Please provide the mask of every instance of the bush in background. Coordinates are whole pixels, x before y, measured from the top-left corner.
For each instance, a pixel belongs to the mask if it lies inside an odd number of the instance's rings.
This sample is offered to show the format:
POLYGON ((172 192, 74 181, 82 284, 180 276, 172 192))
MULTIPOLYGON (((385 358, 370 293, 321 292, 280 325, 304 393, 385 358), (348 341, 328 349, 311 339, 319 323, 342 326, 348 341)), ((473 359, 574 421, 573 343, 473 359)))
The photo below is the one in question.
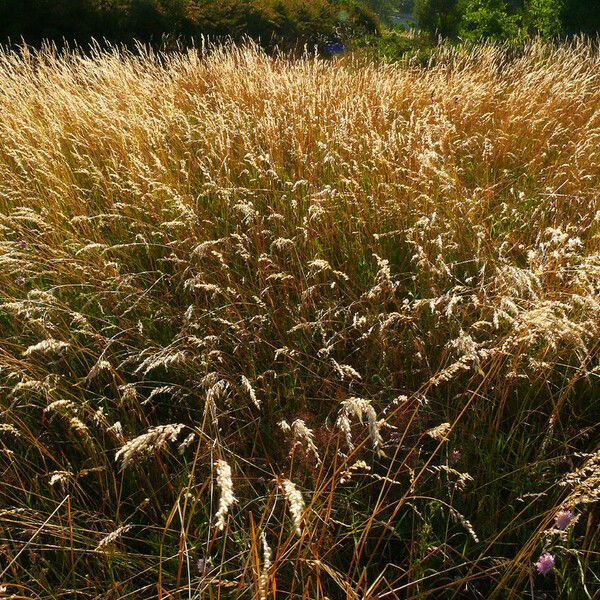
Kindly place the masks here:
POLYGON ((458 0, 416 0, 414 7, 414 14, 421 29, 433 38, 440 36, 447 38, 454 38, 457 34, 462 16, 463 8, 462 3, 458 0))
POLYGON ((565 32, 570 33, 575 33, 580 32, 588 34, 594 34, 600 31, 600 3, 596 0, 562 0, 561 19, 565 32))
POLYGON ((519 38, 520 30, 520 23, 518 15, 509 13, 506 3, 501 0, 470 0, 466 5, 460 22, 459 31, 460 38, 464 41, 473 43, 488 39, 499 41, 515 40, 519 38))
POLYGON ((332 41, 347 41, 353 38, 379 32, 378 17, 364 5, 328 0, 191 0, 33 0, 4 0, 0 8, 0 40, 18 42, 22 39, 29 44, 38 45, 45 39, 61 44, 64 40, 85 45, 92 39, 127 43, 133 40, 160 45, 165 35, 186 42, 202 36, 239 40, 247 36, 267 47, 297 48, 305 45, 320 45, 332 41))
POLYGON ((508 2, 504 0, 416 0, 414 7, 414 14, 420 28, 432 42, 439 37, 470 42, 478 42, 485 40, 520 42, 528 36, 534 35, 547 39, 581 33, 592 35, 600 31, 600 3, 595 0, 513 0, 508 2))

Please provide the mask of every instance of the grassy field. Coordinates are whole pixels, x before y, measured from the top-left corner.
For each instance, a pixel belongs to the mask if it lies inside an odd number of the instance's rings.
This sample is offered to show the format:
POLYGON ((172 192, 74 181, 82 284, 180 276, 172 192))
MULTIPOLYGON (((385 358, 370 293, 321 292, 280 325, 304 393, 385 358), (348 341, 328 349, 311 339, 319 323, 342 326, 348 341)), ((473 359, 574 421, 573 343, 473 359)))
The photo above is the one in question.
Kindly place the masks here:
POLYGON ((532 43, 520 52, 487 45, 471 50, 439 50, 427 68, 416 64, 376 65, 349 59, 271 59, 253 47, 173 54, 99 52, 95 54, 0 53, 0 586, 10 598, 187 599, 407 599, 435 598, 592 599, 600 594, 600 524, 596 503, 600 496, 600 56, 597 48, 580 39, 567 47, 532 43))

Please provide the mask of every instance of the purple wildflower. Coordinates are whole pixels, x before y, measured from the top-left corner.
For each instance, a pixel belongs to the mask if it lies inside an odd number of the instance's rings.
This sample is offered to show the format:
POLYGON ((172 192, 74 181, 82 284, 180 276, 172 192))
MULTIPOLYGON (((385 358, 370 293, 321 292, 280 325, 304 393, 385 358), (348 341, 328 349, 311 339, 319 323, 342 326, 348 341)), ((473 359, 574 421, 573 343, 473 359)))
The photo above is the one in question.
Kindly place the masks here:
POLYGON ((198 559, 197 563, 198 573, 202 576, 207 574, 210 570, 212 565, 212 561, 211 556, 207 558, 202 558, 198 559))
POLYGON ((28 245, 26 241, 24 240, 19 240, 18 243, 17 243, 20 249, 23 250, 27 249, 28 245))
POLYGON ((545 576, 554 568, 555 562, 555 558, 551 553, 545 552, 540 556, 535 564, 536 569, 538 573, 545 576))
POLYGON ((451 452, 450 457, 450 463, 452 464, 456 464, 461 459, 462 455, 461 449, 460 448, 456 448, 451 452))
POLYGON ((555 528, 561 531, 565 531, 569 526, 574 519, 574 515, 572 511, 568 510, 560 510, 554 518, 555 522, 555 528))
POLYGON ((389 440, 392 444, 396 444, 400 443, 401 439, 401 435, 398 431, 394 431, 389 435, 389 440))
POLYGON ((198 572, 200 575, 204 575, 206 571, 206 561, 204 558, 200 558, 197 562, 198 572))
POLYGON ((22 286, 25 284, 26 280, 24 276, 22 275, 18 277, 17 277, 15 281, 16 284, 20 286, 22 286))

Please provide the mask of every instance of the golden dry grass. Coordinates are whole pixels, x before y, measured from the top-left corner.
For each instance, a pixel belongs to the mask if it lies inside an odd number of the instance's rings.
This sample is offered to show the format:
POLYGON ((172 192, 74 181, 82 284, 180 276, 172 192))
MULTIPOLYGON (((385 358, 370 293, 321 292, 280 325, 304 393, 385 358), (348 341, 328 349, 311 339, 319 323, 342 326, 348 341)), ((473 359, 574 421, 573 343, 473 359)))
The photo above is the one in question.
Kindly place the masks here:
POLYGON ((543 592, 563 598, 590 598, 599 591, 598 519, 592 508, 598 498, 600 286, 600 62, 597 48, 583 40, 556 47, 534 42, 519 52, 493 46, 439 51, 431 66, 363 64, 357 61, 269 58, 254 47, 161 55, 113 50, 92 55, 6 52, 0 55, 0 458, 0 579, 13 597, 168 598, 538 598, 543 592), (544 550, 555 555, 555 569, 544 578, 532 565, 544 550), (572 510, 576 519, 564 533, 551 526, 559 509, 572 510))

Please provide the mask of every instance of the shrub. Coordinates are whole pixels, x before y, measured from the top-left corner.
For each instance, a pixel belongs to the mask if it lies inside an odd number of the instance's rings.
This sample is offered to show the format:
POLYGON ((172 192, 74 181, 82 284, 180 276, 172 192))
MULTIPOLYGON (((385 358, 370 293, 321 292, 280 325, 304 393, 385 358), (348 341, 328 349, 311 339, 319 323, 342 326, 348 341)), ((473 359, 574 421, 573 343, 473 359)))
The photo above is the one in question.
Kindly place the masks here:
POLYGON ((0 40, 23 40, 37 46, 45 39, 60 43, 64 40, 85 44, 92 39, 125 42, 135 40, 160 44, 165 35, 187 42, 204 35, 214 38, 230 38, 236 40, 248 37, 258 40, 266 47, 281 46, 285 48, 319 44, 334 40, 341 41, 367 34, 378 34, 379 26, 376 15, 362 6, 330 0, 108 0, 102 3, 98 0, 4 0, 0 12, 0 40))
POLYGON ((600 30, 600 6, 598 0, 565 0, 562 2, 561 15, 561 21, 566 32, 572 34, 581 32, 591 35, 598 33, 600 30))
POLYGON ((516 40, 520 35, 519 19, 517 15, 509 14, 505 2, 501 0, 468 0, 463 13, 459 28, 459 34, 462 40, 469 42, 477 42, 488 39, 499 41, 516 40))
POLYGON ((528 35, 538 35, 547 39, 561 35, 582 33, 593 34, 600 30, 600 6, 596 0, 502 0, 415 0, 415 16, 421 29, 433 39, 439 36, 455 40, 459 38, 472 43, 488 39, 499 41, 515 41, 522 40, 528 35))
POLYGON ((427 33, 433 39, 439 36, 446 38, 456 37, 462 17, 463 8, 460 0, 416 0, 414 7, 414 15, 420 28, 427 33))
POLYGON ((525 4, 524 25, 528 32, 547 38, 552 38, 562 33, 565 28, 562 19, 564 0, 530 0, 525 4))

